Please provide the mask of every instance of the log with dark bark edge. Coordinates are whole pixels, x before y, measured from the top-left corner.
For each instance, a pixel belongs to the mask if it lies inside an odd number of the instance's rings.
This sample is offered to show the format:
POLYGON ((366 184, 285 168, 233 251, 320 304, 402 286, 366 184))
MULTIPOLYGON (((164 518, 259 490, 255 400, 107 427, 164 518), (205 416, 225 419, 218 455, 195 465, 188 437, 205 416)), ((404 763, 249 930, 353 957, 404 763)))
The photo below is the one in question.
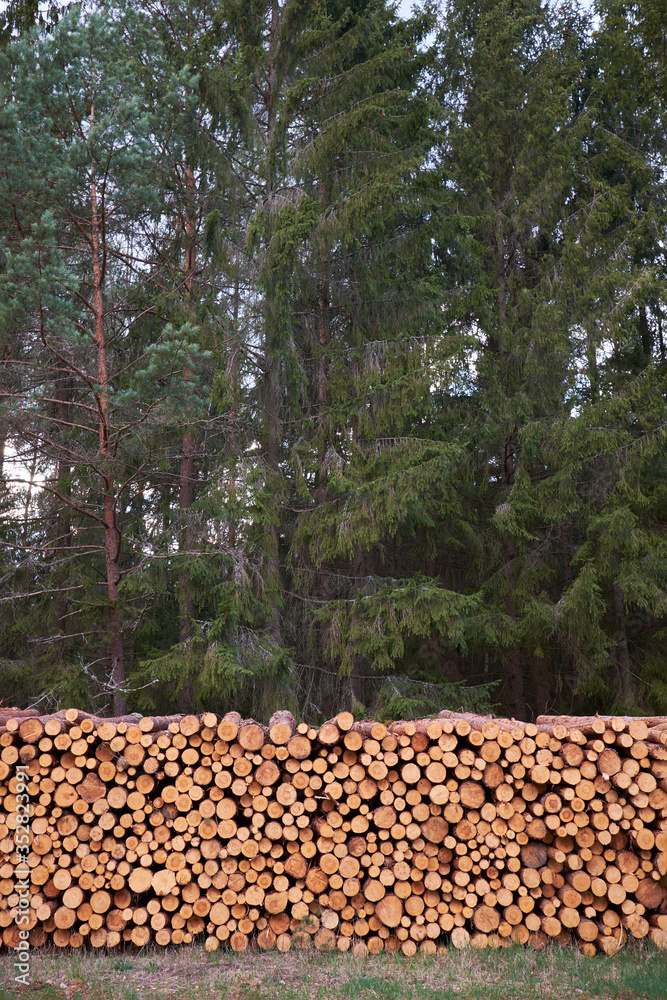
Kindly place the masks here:
POLYGON ((432 953, 450 943, 457 948, 573 940, 585 954, 613 953, 630 937, 650 937, 659 948, 667 942, 667 718, 539 717, 536 724, 444 711, 435 719, 386 723, 356 720, 346 712, 317 728, 296 722, 289 712, 274 714, 267 727, 232 712, 221 720, 211 713, 153 718, 130 715, 107 720, 73 709, 47 716, 7 709, 0 712, 0 923, 3 945, 11 948, 19 941, 11 907, 16 905, 17 764, 27 769, 32 807, 29 867, 31 888, 30 944, 72 948, 187 943, 203 933, 208 950, 307 947, 376 954, 382 950, 432 953))

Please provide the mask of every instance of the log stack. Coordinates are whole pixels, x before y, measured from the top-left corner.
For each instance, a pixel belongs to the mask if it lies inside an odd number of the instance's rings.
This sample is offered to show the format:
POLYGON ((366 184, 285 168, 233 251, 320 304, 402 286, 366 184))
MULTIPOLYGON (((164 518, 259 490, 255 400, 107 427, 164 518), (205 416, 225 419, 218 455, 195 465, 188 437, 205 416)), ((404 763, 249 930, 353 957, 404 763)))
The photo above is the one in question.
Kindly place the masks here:
POLYGON ((584 954, 613 953, 629 938, 650 938, 659 947, 667 947, 667 718, 539 717, 535 724, 445 711, 436 719, 385 723, 356 721, 346 711, 316 729, 278 712, 266 726, 230 713, 220 720, 215 715, 103 719, 72 709, 44 717, 33 711, 0 709, 0 930, 5 948, 18 945, 15 832, 17 823, 17 765, 27 768, 31 818, 29 943, 74 948, 185 944, 201 937, 207 948, 307 948, 374 953, 392 951, 433 953, 450 943, 457 948, 575 942, 584 954))

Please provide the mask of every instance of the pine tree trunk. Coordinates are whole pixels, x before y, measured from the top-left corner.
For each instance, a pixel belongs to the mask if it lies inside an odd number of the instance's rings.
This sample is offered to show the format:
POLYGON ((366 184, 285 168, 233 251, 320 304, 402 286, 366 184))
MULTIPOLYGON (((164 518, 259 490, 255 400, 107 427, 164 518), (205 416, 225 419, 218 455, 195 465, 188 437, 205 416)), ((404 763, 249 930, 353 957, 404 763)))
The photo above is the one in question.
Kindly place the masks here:
MULTIPOLYGON (((502 198, 498 192, 493 192, 493 204, 496 215, 496 244, 494 258, 497 286, 496 303, 500 320, 503 326, 506 322, 507 314, 506 294, 507 290, 507 280, 504 236, 503 236, 501 219, 502 213, 502 198)), ((497 349, 501 353, 502 347, 499 342, 497 349)))
MULTIPOLYGON (((369 666, 356 654, 353 659, 353 665, 349 677, 349 710, 353 711, 356 706, 365 705, 369 699, 369 694, 372 698, 372 690, 369 686, 374 685, 374 681, 365 681, 369 673, 369 666)), ((352 569, 352 575, 359 580, 369 576, 374 572, 371 552, 366 551, 359 545, 356 549, 352 569)))
POLYGON ((32 459, 29 472, 29 479, 23 514, 23 545, 29 545, 29 520, 30 508, 32 501, 32 494, 36 470, 37 460, 37 445, 33 449, 32 459))
MULTIPOLYGON (((494 191, 492 198, 496 219, 494 258, 495 279, 497 284, 496 305, 499 322, 499 330, 489 338, 488 349, 495 354, 502 370, 506 348, 504 343, 507 319, 507 271, 505 242, 502 227, 502 197, 498 191, 494 191)), ((506 681, 509 707, 516 718, 523 718, 525 707, 525 698, 523 668, 520 648, 514 645, 509 651, 506 662, 506 681)), ((512 593, 511 564, 516 556, 515 546, 511 538, 506 534, 501 543, 503 570, 508 579, 508 589, 504 602, 506 615, 514 622, 518 619, 512 593)), ((510 434, 501 444, 502 450, 499 457, 504 498, 510 496, 515 474, 514 434, 510 434)), ((506 395, 512 395, 511 387, 503 385, 506 395)))
MULTIPOLYGON (((95 342, 99 390, 97 398, 101 485, 103 493, 103 519, 107 591, 109 605, 108 616, 111 662, 110 687, 113 694, 113 709, 115 714, 121 715, 126 713, 125 680, 125 662, 121 612, 119 599, 121 534, 117 521, 116 500, 112 468, 112 453, 110 437, 110 409, 106 335, 104 321, 103 285, 104 281, 104 260, 95 171, 93 164, 91 183, 91 232, 93 287, 93 305, 95 329, 95 342)), ((94 121, 94 106, 91 112, 91 122, 94 121)))
POLYGON ((592 333, 587 330, 587 342, 586 346, 587 364, 587 371, 592 401, 597 401, 599 393, 599 382, 596 349, 594 337, 592 333))
POLYGON ((572 568, 572 525, 568 520, 563 523, 561 534, 563 567, 565 588, 570 588, 573 579, 572 568))
MULTIPOLYGON (((71 545, 71 534, 70 511, 66 501, 60 505, 56 515, 54 529, 54 558, 60 562, 64 554, 63 550, 71 545)), ((54 606, 57 631, 61 634, 66 631, 66 619, 68 604, 64 591, 67 570, 60 569, 57 575, 62 591, 56 595, 54 606)), ((70 496, 70 466, 62 452, 58 458, 56 469, 56 480, 58 493, 67 500, 70 496)), ((68 393, 59 379, 55 385, 56 414, 59 421, 67 422, 69 418, 68 393)), ((61 639, 58 643, 58 651, 61 658, 64 654, 65 642, 61 639)))

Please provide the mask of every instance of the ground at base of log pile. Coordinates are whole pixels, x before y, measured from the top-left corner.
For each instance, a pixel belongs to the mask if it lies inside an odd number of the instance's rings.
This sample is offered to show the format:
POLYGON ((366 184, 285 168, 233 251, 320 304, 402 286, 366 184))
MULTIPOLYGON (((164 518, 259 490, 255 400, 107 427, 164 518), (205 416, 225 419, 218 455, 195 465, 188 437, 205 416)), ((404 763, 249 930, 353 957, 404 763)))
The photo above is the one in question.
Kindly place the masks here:
POLYGON ((535 724, 443 711, 438 718, 394 723, 358 722, 346 711, 316 729, 278 712, 265 726, 237 715, 100 718, 72 709, 47 716, 2 708, 0 712, 0 930, 3 947, 14 950, 22 941, 17 915, 23 906, 30 945, 74 950, 190 944, 203 934, 209 954, 223 947, 242 953, 252 945, 263 951, 339 950, 359 956, 386 953, 437 955, 445 947, 480 949, 574 941, 582 955, 614 954, 629 940, 649 940, 658 948, 667 948, 667 719, 539 717, 535 724), (25 804, 30 806, 28 850, 18 853, 25 804))
POLYGON ((287 992, 292 1000, 327 998, 346 1000, 529 1000, 569 1000, 657 998, 667 996, 667 956, 641 943, 632 945, 612 957, 587 958, 575 950, 552 944, 538 953, 520 950, 450 951, 432 958, 379 955, 356 958, 351 954, 327 955, 311 951, 285 954, 250 949, 242 954, 207 954, 201 945, 175 949, 147 948, 120 956, 91 951, 39 950, 31 956, 32 986, 17 988, 12 956, 0 954, 0 996, 27 1000, 118 1000, 124 996, 161 1000, 283 1000, 287 992))

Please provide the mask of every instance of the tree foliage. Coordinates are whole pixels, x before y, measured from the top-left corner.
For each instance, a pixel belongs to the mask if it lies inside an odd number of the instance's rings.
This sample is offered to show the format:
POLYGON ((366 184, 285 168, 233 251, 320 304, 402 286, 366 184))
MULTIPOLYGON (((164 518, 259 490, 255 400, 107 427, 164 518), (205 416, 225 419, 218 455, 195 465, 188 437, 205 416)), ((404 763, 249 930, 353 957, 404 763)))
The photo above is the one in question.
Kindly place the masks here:
POLYGON ((344 707, 385 717, 492 705, 524 718, 552 708, 610 711, 663 711, 667 701, 667 608, 665 420, 665 52, 662 4, 599 0, 594 25, 588 9, 541 0, 446 0, 402 18, 386 0, 251 0, 126 0, 39 19, 31 5, 11 4, 6 15, 0 114, 0 432, 3 456, 0 537, 0 665, 5 701, 161 710, 232 707, 263 718, 280 706, 319 720, 344 707))

